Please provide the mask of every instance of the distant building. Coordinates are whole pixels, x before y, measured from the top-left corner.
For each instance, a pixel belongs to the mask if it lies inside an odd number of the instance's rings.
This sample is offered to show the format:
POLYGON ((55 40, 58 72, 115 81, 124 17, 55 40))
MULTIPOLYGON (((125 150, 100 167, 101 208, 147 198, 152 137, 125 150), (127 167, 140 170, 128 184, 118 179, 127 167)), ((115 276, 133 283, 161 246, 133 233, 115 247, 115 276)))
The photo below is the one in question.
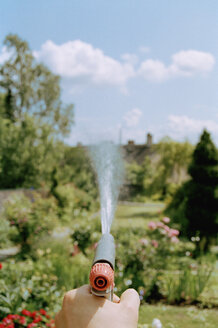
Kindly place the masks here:
POLYGON ((134 161, 139 164, 141 164, 143 163, 146 156, 153 157, 156 155, 152 139, 152 135, 149 133, 147 133, 146 138, 146 140, 144 144, 135 144, 134 140, 129 140, 127 144, 122 146, 124 159, 129 163, 133 162, 134 161))

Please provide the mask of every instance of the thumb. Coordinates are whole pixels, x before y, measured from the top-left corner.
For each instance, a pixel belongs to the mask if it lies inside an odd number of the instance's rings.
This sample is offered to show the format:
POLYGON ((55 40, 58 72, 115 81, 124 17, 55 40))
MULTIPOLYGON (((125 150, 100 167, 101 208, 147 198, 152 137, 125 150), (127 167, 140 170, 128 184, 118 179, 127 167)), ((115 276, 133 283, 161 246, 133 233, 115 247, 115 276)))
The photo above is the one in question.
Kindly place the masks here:
POLYGON ((120 302, 120 303, 124 305, 128 308, 130 309, 130 308, 136 311, 138 311, 140 303, 139 295, 138 294, 135 289, 128 289, 121 295, 120 302))

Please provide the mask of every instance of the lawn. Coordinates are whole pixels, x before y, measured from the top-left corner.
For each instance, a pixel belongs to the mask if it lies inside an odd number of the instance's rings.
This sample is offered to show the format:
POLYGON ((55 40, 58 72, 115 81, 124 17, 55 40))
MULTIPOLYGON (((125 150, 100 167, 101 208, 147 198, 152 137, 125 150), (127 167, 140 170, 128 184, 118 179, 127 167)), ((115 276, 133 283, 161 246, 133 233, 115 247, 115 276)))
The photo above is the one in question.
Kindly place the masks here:
POLYGON ((218 311, 213 309, 200 309, 191 306, 187 307, 183 307, 159 305, 143 305, 140 309, 139 323, 140 323, 139 327, 148 328, 152 327, 151 324, 154 318, 158 318, 161 322, 164 328, 213 328, 217 327, 218 317, 218 311))
POLYGON ((119 204, 116 211, 115 218, 113 222, 112 229, 115 229, 121 227, 138 227, 147 228, 147 225, 150 220, 158 220, 161 213, 164 207, 164 203, 149 203, 147 204, 139 204, 135 205, 125 204, 119 204))

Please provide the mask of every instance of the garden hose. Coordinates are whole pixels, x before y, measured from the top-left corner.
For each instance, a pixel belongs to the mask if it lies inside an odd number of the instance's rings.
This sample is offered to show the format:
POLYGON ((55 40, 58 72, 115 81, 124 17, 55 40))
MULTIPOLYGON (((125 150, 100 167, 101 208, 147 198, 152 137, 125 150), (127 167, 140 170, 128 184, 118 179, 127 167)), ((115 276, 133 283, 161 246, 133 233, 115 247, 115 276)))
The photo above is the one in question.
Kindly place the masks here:
POLYGON ((91 291, 93 295, 104 297, 113 302, 114 275, 115 257, 115 245, 113 236, 110 234, 103 234, 97 246, 95 255, 89 278, 91 287, 91 291))

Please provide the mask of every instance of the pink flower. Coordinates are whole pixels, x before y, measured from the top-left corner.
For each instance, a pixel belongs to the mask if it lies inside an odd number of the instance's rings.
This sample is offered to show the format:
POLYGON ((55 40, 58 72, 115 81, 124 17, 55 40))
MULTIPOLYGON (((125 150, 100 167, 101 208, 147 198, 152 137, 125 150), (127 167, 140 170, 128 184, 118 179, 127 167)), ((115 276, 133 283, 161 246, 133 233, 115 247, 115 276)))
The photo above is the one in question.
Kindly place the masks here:
POLYGON ((171 239, 171 242, 176 243, 180 242, 179 241, 179 239, 175 236, 174 235, 171 239))
POLYGON ((164 225, 164 230, 169 233, 171 229, 166 225, 164 225))
POLYGON ((170 222, 170 218, 166 217, 162 218, 162 221, 166 224, 168 224, 170 222))
POLYGON ((151 241, 151 242, 154 247, 157 248, 158 246, 158 241, 154 240, 151 241))
POLYGON ((170 232, 169 233, 170 237, 177 236, 179 235, 179 230, 175 229, 170 229, 170 232))
POLYGON ((151 230, 155 230, 156 228, 157 227, 155 222, 151 221, 150 221, 148 225, 148 228, 151 230))

